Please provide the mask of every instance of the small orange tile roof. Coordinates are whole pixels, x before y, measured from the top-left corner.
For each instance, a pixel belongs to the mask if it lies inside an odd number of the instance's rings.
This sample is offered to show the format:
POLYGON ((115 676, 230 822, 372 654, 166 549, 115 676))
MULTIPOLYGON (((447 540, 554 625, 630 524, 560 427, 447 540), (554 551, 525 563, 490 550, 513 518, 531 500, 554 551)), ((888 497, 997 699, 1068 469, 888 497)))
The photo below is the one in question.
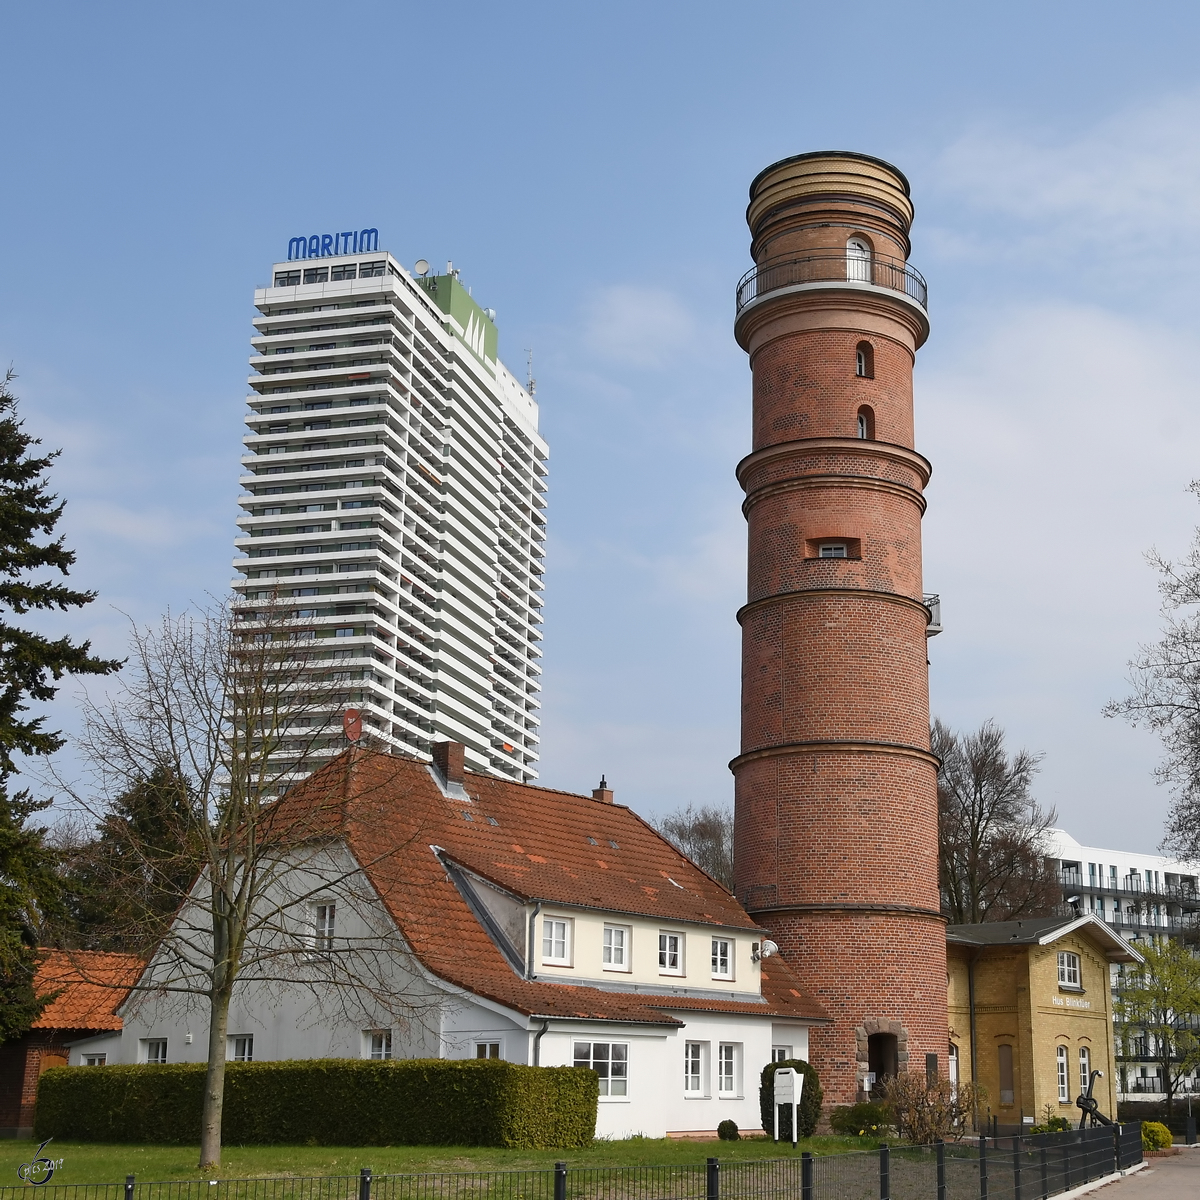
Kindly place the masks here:
POLYGON ((48 950, 41 953, 34 984, 39 995, 59 992, 33 1023, 33 1028, 72 1030, 121 1030, 123 1021, 115 1012, 126 997, 144 964, 137 956, 127 954, 74 950, 70 951, 48 950))
POLYGON ((440 862, 437 852, 523 900, 646 916, 659 920, 720 926, 752 936, 763 933, 733 897, 628 808, 583 796, 465 772, 466 801, 445 796, 425 764, 414 759, 356 748, 341 755, 289 791, 275 806, 270 822, 280 836, 306 840, 343 836, 416 955, 430 972, 448 982, 529 1016, 597 1019, 668 1025, 681 1023, 666 1010, 718 1011, 827 1022, 829 1014, 803 987, 780 955, 764 963, 761 1001, 626 992, 526 979, 516 972, 478 920, 440 862))

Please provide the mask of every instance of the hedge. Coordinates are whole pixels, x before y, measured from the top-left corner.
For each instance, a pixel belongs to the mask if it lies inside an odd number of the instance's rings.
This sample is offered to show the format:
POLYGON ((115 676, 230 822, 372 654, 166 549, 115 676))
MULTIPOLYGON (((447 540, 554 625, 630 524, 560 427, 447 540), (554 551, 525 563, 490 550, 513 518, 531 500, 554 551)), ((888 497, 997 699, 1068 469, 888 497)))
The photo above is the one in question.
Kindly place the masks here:
MULTIPOLYGON (((1163 1124, 1174 1134, 1182 1137, 1186 1135, 1187 1127, 1188 1103, 1186 1094, 1175 1097, 1172 1116, 1167 1116, 1165 1101, 1126 1101, 1118 1103, 1117 1118, 1119 1122, 1144 1122, 1155 1121, 1163 1124)), ((1200 1105, 1196 1105, 1196 1115, 1200 1118, 1200 1105)))
MULTIPOLYGON (((474 1145, 530 1149, 575 1148, 589 1145, 594 1138, 599 1077, 589 1069, 532 1067, 495 1060, 414 1060, 379 1062, 329 1059, 227 1064, 222 1133, 225 1144, 396 1145, 474 1145)), ((35 1121, 36 1138, 92 1142, 198 1144, 205 1064, 166 1064, 51 1068, 40 1078, 35 1121)))
MULTIPOLYGON (((810 1137, 814 1135, 821 1113, 823 1094, 816 1070, 805 1060, 793 1059, 768 1063, 761 1072, 760 1091, 760 1111, 762 1127, 769 1137, 773 1135, 773 1122, 774 1074, 777 1069, 788 1067, 793 1068, 805 1077, 798 1112, 799 1137, 810 1137)), ((781 1141, 791 1141, 791 1108, 781 1108, 779 1116, 779 1134, 781 1141)))

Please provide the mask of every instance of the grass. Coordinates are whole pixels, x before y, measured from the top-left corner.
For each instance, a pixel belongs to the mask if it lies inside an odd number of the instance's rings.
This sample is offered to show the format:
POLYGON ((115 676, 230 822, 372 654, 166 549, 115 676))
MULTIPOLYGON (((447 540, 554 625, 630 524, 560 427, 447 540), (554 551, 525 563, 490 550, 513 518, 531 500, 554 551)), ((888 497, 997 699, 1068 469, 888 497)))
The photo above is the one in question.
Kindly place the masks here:
MULTIPOLYGON (((805 1150, 822 1155, 877 1148, 878 1142, 870 1139, 818 1137, 802 1141, 793 1153, 790 1144, 757 1139, 732 1142, 638 1138, 616 1141, 598 1141, 586 1151, 532 1151, 469 1147, 387 1147, 225 1146, 220 1171, 201 1173, 197 1167, 198 1147, 51 1142, 45 1156, 64 1160, 52 1179, 54 1184, 123 1182, 127 1174, 135 1174, 141 1182, 281 1175, 353 1175, 366 1165, 376 1174, 545 1168, 562 1159, 575 1167, 702 1164, 708 1156, 731 1160, 785 1157, 805 1150)), ((0 1141, 0 1181, 15 1180, 17 1166, 30 1158, 38 1146, 34 1141, 0 1141)))

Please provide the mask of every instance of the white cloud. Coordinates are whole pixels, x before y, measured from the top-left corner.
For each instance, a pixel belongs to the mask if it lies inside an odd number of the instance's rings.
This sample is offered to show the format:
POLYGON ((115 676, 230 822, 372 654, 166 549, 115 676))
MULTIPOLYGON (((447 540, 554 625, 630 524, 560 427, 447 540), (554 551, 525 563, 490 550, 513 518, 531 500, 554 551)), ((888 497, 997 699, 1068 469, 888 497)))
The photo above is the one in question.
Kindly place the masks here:
POLYGON ((993 123, 971 129, 946 148, 935 163, 934 186, 968 203, 970 213, 958 231, 938 231, 937 248, 948 255, 966 254, 1010 236, 1010 230, 993 230, 980 222, 980 214, 992 213, 1024 225, 1021 242, 1012 248, 1058 256, 1085 248, 1124 264, 1139 256, 1166 254, 1166 259, 1147 258, 1138 265, 1141 270, 1171 273, 1181 253, 1194 254, 1200 246, 1200 92, 1188 92, 1126 109, 1078 133, 1057 135, 993 123))
POLYGON ((598 356, 629 366, 660 367, 689 346, 695 335, 695 322, 691 314, 672 293, 662 289, 629 285, 615 285, 603 289, 593 298, 587 308, 584 338, 585 345, 598 356))

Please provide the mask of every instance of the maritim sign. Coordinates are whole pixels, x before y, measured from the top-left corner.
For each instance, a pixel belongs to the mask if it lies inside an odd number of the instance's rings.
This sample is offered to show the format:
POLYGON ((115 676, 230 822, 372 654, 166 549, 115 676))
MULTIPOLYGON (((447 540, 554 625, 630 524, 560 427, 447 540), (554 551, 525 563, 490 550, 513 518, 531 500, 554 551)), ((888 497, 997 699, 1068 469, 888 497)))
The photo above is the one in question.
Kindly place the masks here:
POLYGON ((378 252, 378 231, 375 227, 361 230, 293 238, 288 243, 288 261, 299 259, 336 256, 372 252, 378 252))

